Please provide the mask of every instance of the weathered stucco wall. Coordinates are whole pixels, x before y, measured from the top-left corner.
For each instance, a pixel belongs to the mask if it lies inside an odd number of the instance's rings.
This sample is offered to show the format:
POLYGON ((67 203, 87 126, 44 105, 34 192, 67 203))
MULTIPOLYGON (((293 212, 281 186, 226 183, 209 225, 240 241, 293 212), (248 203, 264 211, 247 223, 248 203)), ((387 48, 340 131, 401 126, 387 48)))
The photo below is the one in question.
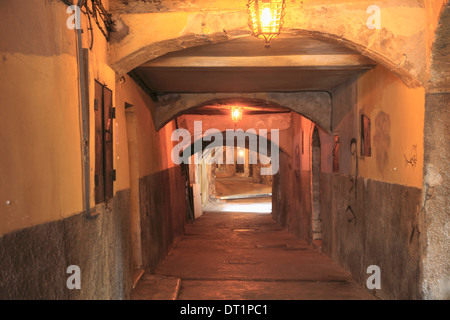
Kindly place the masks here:
POLYGON ((234 99, 241 99, 240 104, 245 104, 246 100, 250 103, 258 101, 263 106, 266 104, 272 104, 289 109, 302 115, 310 119, 315 122, 325 130, 330 130, 331 104, 331 100, 330 95, 326 92, 301 92, 287 93, 269 92, 267 93, 253 93, 249 94, 241 93, 229 94, 225 93, 217 94, 177 94, 162 96, 156 105, 155 112, 155 127, 158 129, 175 117, 187 112, 192 109, 199 107, 217 103, 227 104, 234 99))
MULTIPOLYGON (((115 196, 105 206, 97 206, 95 218, 87 218, 84 213, 81 132, 81 117, 79 105, 77 54, 75 32, 67 28, 67 7, 60 1, 29 1, 25 2, 3 1, 0 5, 0 17, 2 22, 0 50, 1 54, 0 97, 1 104, 0 113, 1 134, 0 145, 3 151, 0 157, 0 193, 2 198, 0 208, 0 253, 0 297, 7 299, 118 299, 128 297, 131 289, 130 240, 130 221, 128 209, 129 183, 120 176, 115 185, 115 196), (69 291, 66 286, 68 265, 78 265, 81 270, 82 290, 69 291)), ((93 106, 94 78, 105 84, 115 92, 115 73, 107 65, 107 48, 106 41, 98 30, 94 28, 95 43, 88 56, 89 105, 93 106)), ((94 173, 92 169, 91 174, 91 207, 94 207, 94 173)), ((117 139, 115 159, 120 158, 125 151, 117 139)), ((94 162, 94 130, 91 130, 91 169, 94 162)), ((91 111, 91 129, 94 124, 93 107, 91 111)), ((83 36, 83 45, 88 46, 89 40, 83 36)))
POLYGON ((370 265, 376 265, 380 267, 381 273, 381 290, 371 290, 374 295, 384 299, 416 299, 421 298, 420 282, 420 273, 419 217, 421 194, 421 189, 359 178, 353 181, 351 176, 340 174, 322 174, 323 197, 322 216, 323 251, 334 259, 351 272, 355 279, 364 287, 369 274, 365 273, 370 265))
POLYGON ((427 41, 426 45, 427 51, 427 55, 426 59, 427 63, 427 71, 428 77, 425 86, 427 92, 446 92, 450 89, 449 74, 448 68, 445 63, 448 59, 448 50, 447 50, 449 26, 450 13, 448 0, 424 0, 427 18, 427 41))
MULTIPOLYGON (((426 80, 427 30, 432 27, 426 24, 429 10, 422 1, 412 0, 403 0, 394 2, 388 1, 341 1, 323 4, 317 1, 292 1, 288 3, 283 32, 305 36, 324 38, 341 43, 365 55, 390 69, 410 86, 418 86, 426 80), (369 29, 366 24, 370 15, 366 10, 373 5, 377 5, 381 10, 381 29, 369 29)), ((166 53, 194 46, 226 41, 238 36, 249 35, 247 10, 245 1, 191 1, 182 3, 171 1, 163 4, 127 2, 127 4, 114 4, 113 8, 119 9, 127 14, 116 12, 117 29, 111 49, 111 61, 114 68, 120 75, 128 72, 143 63, 166 53)), ((428 3, 434 8, 439 7, 440 3, 428 3)))
POLYGON ((339 173, 322 173, 323 195, 323 250, 351 272, 360 283, 364 286, 368 276, 366 270, 369 265, 378 265, 381 270, 381 290, 372 290, 376 296, 387 299, 414 299, 421 298, 420 282, 421 278, 420 250, 421 234, 420 212, 423 157, 422 149, 423 138, 424 90, 407 88, 402 81, 380 66, 363 75, 356 81, 352 81, 334 90, 333 133, 339 133, 340 142, 339 163, 339 173), (363 113, 371 119, 371 156, 360 156, 361 140, 361 121, 359 116, 363 113), (357 139, 356 156, 351 152, 351 139, 357 139), (414 157, 412 164, 406 161, 414 157), (412 145, 416 145, 415 149, 410 152, 412 145))
POLYGON ((280 153, 280 171, 273 177, 272 192, 272 216, 282 227, 286 227, 289 231, 308 242, 310 241, 312 235, 311 222, 310 181, 311 175, 306 171, 302 172, 297 169, 292 171, 292 159, 286 153, 280 153))
MULTIPOLYGON (((112 89, 117 111, 115 123, 114 166, 117 170, 117 180, 114 184, 115 195, 106 208, 99 206, 96 217, 88 219, 83 213, 83 181, 75 32, 66 28, 67 8, 61 1, 1 1, 0 6, 0 47, 0 102, 1 151, 0 160, 0 298, 61 299, 128 298, 131 288, 131 225, 129 212, 130 184, 124 103, 135 105, 138 143, 140 213, 142 230, 144 266, 152 271, 168 251, 176 236, 182 233, 185 214, 184 201, 184 182, 181 169, 170 162, 172 122, 173 114, 161 118, 150 99, 127 76, 122 84, 114 73, 124 74, 140 64, 168 52, 198 45, 224 41, 248 33, 246 8, 234 9, 238 1, 208 1, 216 12, 199 12, 203 7, 177 12, 167 8, 158 13, 146 10, 118 16, 118 29, 109 48, 102 34, 94 24, 94 44, 89 53, 89 90, 93 93, 95 78, 112 89), (69 291, 66 287, 66 267, 72 264, 81 266, 82 291, 69 291), (168 124, 157 132, 153 123, 168 124)), ((374 293, 381 298, 448 298, 448 167, 448 88, 445 43, 447 38, 436 37, 435 50, 431 50, 435 30, 448 30, 448 11, 439 25, 440 9, 447 1, 404 1, 393 6, 387 1, 322 4, 306 1, 304 7, 296 0, 286 18, 286 31, 301 36, 310 36, 340 42, 388 67, 399 79, 381 67, 367 73, 358 80, 333 90, 334 114, 318 112, 316 120, 326 131, 339 132, 341 138, 340 173, 332 173, 332 138, 321 130, 321 167, 323 250, 342 264, 364 285, 366 277, 365 268, 370 264, 380 265, 382 274, 382 289, 374 293), (350 152, 349 138, 359 137, 359 111, 367 113, 372 120, 372 157, 363 159, 358 156, 357 169, 350 152), (368 5, 378 4, 382 10, 382 30, 369 30, 365 25, 368 5), (407 87, 420 85, 431 88, 426 95, 424 89, 407 87)), ((309 146, 313 127, 311 122, 296 115, 294 119, 292 154, 280 153, 280 172, 274 179, 274 218, 306 241, 311 239, 311 182, 309 146)), ((91 169, 91 207, 93 202, 94 173, 91 169)), ((94 160, 93 133, 91 129, 91 166, 94 160)), ((82 45, 89 48, 90 40, 85 31, 82 45)), ((90 107, 94 104, 94 94, 89 94, 90 107)), ((82 24, 86 31, 87 21, 83 15, 82 24)), ((91 111, 91 128, 95 123, 91 111)), ((266 95, 267 100, 277 99, 266 95)))
POLYGON ((107 210, 93 218, 87 219, 84 214, 78 214, 64 219, 46 223, 9 233, 0 239, 0 299, 126 299, 130 297, 132 280, 131 259, 131 244, 129 235, 130 219, 128 208, 129 191, 125 190, 117 193, 107 210), (69 265, 76 265, 80 267, 81 277, 81 290, 69 290, 66 286, 66 282, 70 274, 65 273, 69 265))
POLYGON ((82 197, 82 171, 77 81, 73 75, 77 74, 75 38, 74 33, 65 27, 66 17, 63 13, 66 6, 47 2, 33 1, 33 10, 28 9, 31 4, 14 1, 3 1, 0 5, 0 19, 2 26, 0 33, 0 70, 0 99, 1 103, 0 114, 1 137, 0 146, 2 152, 0 158, 0 192, 1 196, 0 213, 0 236, 12 231, 33 225, 67 217, 83 210, 82 197), (66 38, 65 42, 57 41, 61 38, 66 38))
MULTIPOLYGON (((417 143, 417 149, 422 148, 423 134, 424 93, 422 89, 410 89, 401 81, 379 66, 357 79, 352 80, 332 90, 333 107, 332 118, 332 136, 319 129, 321 156, 321 170, 320 181, 321 201, 320 210, 322 229, 322 250, 350 271, 364 287, 368 276, 365 269, 372 264, 381 267, 381 290, 373 290, 377 297, 390 299, 421 299, 421 227, 420 210, 422 198, 422 153, 418 152, 414 167, 406 163, 404 154, 409 157, 408 146, 417 143), (372 120, 372 156, 363 158, 359 155, 360 145, 360 115, 362 109, 371 119, 381 113, 390 119, 390 126, 380 125, 376 120, 372 120), (335 134, 339 134, 339 170, 333 173, 333 138, 335 134), (377 157, 382 150, 387 164, 398 169, 382 171, 378 168, 377 157), (352 147, 352 140, 356 142, 357 148, 352 147)), ((283 225, 304 240, 312 242, 312 200, 311 151, 313 123, 297 115, 293 119, 293 149, 292 158, 282 155, 280 163, 280 173, 275 177, 273 189, 274 199, 273 209, 275 218, 283 225)))
POLYGON ((425 156, 423 204, 423 222, 426 227, 426 241, 424 245, 424 254, 423 258, 424 270, 424 280, 423 285, 424 297, 428 299, 450 299, 450 254, 449 250, 450 206, 449 202, 450 196, 450 188, 448 184, 450 168, 448 157, 450 128, 449 124, 450 118, 449 106, 450 102, 450 92, 437 94, 426 94, 425 136, 429 137, 425 141, 425 156))
POLYGON ((119 168, 123 167, 122 174, 125 181, 128 179, 128 155, 126 145, 127 141, 125 117, 125 103, 131 105, 131 109, 135 116, 136 121, 135 126, 137 137, 137 143, 139 170, 139 177, 146 176, 157 172, 162 171, 174 166, 171 160, 171 154, 172 146, 176 144, 171 141, 171 135, 175 127, 174 121, 169 121, 166 126, 157 131, 154 126, 153 121, 155 110, 154 103, 148 95, 138 87, 134 81, 129 77, 125 76, 124 81, 116 83, 117 92, 116 97, 117 111, 119 115, 117 119, 119 126, 120 149, 124 149, 123 154, 116 158, 116 164, 119 168))
POLYGON ((292 124, 290 128, 289 133, 292 138, 290 142, 290 149, 287 153, 280 152, 280 167, 279 171, 273 178, 272 191, 273 199, 272 214, 275 220, 292 232, 301 238, 309 242, 311 235, 310 185, 309 160, 309 131, 311 128, 311 122, 297 114, 292 113, 292 124), (305 139, 305 143, 300 142, 302 138, 305 139))
MULTIPOLYGON (((127 103, 132 105, 131 109, 134 114, 136 135, 136 143, 138 170, 138 186, 139 207, 142 255, 142 264, 149 272, 153 272, 157 265, 167 254, 176 238, 184 234, 184 224, 186 216, 185 197, 186 176, 181 172, 181 167, 173 163, 171 159, 171 152, 175 142, 171 142, 171 136, 175 126, 174 120, 170 122, 157 132, 153 125, 154 103, 127 75, 125 81, 117 84, 118 93, 117 103, 123 106, 127 103)), ((117 161, 128 162, 128 152, 124 158, 117 159, 117 161)), ((128 163, 123 163, 123 170, 128 170, 128 163)), ((125 111, 122 106, 123 118, 125 111)), ((125 131, 121 134, 126 136, 125 131)))
MULTIPOLYGON (((371 132, 372 156, 359 158, 359 172, 361 176, 371 179, 422 188, 424 127, 425 95, 423 88, 412 89, 407 87, 396 77, 381 66, 364 74, 359 80, 357 86, 358 115, 363 113, 371 119, 371 132)), ((358 142, 358 151, 361 146, 358 142)))
POLYGON ((361 76, 358 80, 334 89, 335 105, 333 132, 338 132, 340 137, 339 173, 322 174, 323 186, 327 189, 323 194, 323 223, 324 235, 323 246, 324 250, 352 272, 356 279, 364 285, 367 278, 366 268, 372 264, 380 266, 382 279, 381 290, 372 291, 376 296, 389 299, 416 299, 422 296, 420 287, 421 275, 420 253, 421 233, 420 211, 423 157, 422 149, 423 141, 424 90, 406 88, 403 82, 383 68, 379 67, 361 76), (359 116, 363 113, 371 119, 371 157, 360 156, 361 140, 361 121, 359 116), (355 137, 357 142, 356 159, 351 152, 351 141, 355 137))
MULTIPOLYGON (((424 297, 428 299, 450 299, 450 250, 448 250, 450 239, 449 233, 450 219, 449 197, 450 199, 449 176, 450 168, 448 157, 449 147, 448 138, 450 131, 450 122, 449 103, 450 92, 449 49, 450 7, 448 1, 439 15, 439 19, 434 20, 437 26, 435 39, 432 50, 432 58, 430 65, 432 75, 429 88, 425 97, 425 125, 423 202, 423 218, 426 229, 426 238, 423 251, 423 286, 424 297)), ((435 12, 434 17, 438 16, 435 12)))
MULTIPOLYGON (((170 162, 172 122, 157 133, 153 126, 151 101, 128 76, 121 82, 108 64, 107 41, 95 25, 93 46, 88 55, 88 77, 90 120, 90 157, 91 161, 90 180, 91 191, 90 208, 95 207, 95 217, 89 218, 84 214, 81 130, 81 115, 79 105, 78 73, 75 31, 67 28, 66 23, 69 16, 62 1, 36 1, 1 1, 0 16, 4 28, 0 28, 0 69, 0 102, 0 121, 1 127, 0 146, 4 152, 0 156, 0 221, 0 299, 120 299, 129 297, 132 283, 132 226, 130 208, 130 182, 125 103, 133 104, 137 114, 136 133, 139 151, 138 156, 141 196, 148 200, 140 209, 142 214, 142 232, 144 236, 157 230, 143 253, 151 267, 165 255, 175 236, 181 234, 185 216, 184 201, 185 190, 180 169, 170 162), (95 128, 94 123, 94 79, 106 85, 113 91, 113 105, 116 109, 116 118, 113 122, 113 156, 117 177, 114 183, 114 197, 105 204, 95 206, 94 199, 95 128), (81 290, 70 291, 66 286, 68 265, 78 265, 81 270, 81 290), (153 194, 149 189, 157 188, 157 194, 153 194)), ((90 32, 83 34, 83 47, 90 47, 90 32)), ((87 28, 87 18, 82 14, 82 27, 87 28)))

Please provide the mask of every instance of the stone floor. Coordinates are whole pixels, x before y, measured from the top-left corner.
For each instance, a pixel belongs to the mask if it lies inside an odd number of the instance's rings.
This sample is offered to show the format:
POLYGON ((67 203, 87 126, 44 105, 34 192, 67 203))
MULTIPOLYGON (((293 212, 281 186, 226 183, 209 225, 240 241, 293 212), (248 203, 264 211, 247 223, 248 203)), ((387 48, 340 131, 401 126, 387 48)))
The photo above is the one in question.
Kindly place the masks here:
POLYGON ((198 218, 194 223, 186 226, 186 235, 177 241, 169 254, 156 270, 156 275, 145 275, 132 294, 134 299, 225 300, 251 299, 260 300, 343 299, 375 299, 368 291, 352 280, 351 276, 325 255, 281 228, 273 221, 270 214, 227 212, 214 212, 210 211, 198 218), (155 283, 164 283, 160 287, 155 289, 155 283), (172 282, 173 288, 169 287, 172 282))
POLYGON ((217 197, 238 195, 261 194, 272 193, 272 187, 271 185, 256 183, 253 180, 253 178, 245 177, 242 175, 230 176, 225 173, 217 172, 215 182, 215 192, 217 197))

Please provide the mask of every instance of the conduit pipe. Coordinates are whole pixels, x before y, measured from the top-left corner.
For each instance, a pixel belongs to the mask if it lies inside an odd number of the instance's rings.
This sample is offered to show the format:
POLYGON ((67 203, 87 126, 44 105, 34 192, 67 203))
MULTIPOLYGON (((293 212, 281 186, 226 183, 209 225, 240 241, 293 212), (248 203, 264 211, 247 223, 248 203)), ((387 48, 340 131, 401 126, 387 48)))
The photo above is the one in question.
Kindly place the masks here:
MULTIPOLYGON (((85 69, 82 44, 82 30, 81 27, 76 28, 77 38, 77 53, 78 57, 79 79, 79 86, 81 106, 82 121, 83 135, 82 139, 83 149, 84 177, 84 197, 86 214, 89 218, 91 216, 90 207, 90 156, 89 135, 90 131, 89 124, 89 109, 86 94, 86 88, 88 84, 86 84, 85 69)), ((85 0, 78 0, 77 6, 80 11, 85 0)), ((79 20, 80 15, 75 15, 79 20)), ((81 26, 81 20, 78 25, 81 26)))

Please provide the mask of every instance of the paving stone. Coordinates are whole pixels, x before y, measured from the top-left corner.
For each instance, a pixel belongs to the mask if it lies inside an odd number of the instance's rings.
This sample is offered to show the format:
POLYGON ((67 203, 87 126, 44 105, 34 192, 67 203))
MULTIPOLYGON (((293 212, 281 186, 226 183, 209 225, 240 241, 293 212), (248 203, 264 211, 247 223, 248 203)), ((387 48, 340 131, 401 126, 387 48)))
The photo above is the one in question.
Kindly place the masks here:
POLYGON ((176 300, 177 298, 180 287, 180 279, 176 277, 170 277, 158 275, 144 275, 141 279, 132 293, 132 300, 176 300))

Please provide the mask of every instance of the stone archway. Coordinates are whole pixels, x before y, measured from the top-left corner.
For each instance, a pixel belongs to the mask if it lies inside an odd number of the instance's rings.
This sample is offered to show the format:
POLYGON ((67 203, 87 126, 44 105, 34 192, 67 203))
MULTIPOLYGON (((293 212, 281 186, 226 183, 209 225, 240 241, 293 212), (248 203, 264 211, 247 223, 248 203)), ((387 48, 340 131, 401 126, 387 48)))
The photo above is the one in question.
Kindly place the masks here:
MULTIPOLYGON (((380 30, 367 28, 367 20, 369 16, 366 9, 374 3, 363 1, 345 5, 338 3, 327 3, 327 4, 295 2, 289 3, 286 13, 283 33, 301 38, 306 36, 335 42, 352 49, 370 58, 393 72, 409 86, 419 86, 424 82, 426 70, 426 52, 425 39, 420 35, 425 33, 426 8, 414 1, 404 0, 408 5, 400 4, 380 7, 383 22, 380 30)), ((152 3, 144 4, 138 9, 118 7, 115 18, 117 22, 116 31, 111 36, 111 64, 118 75, 124 75, 138 66, 163 54, 196 46, 224 42, 244 36, 251 36, 247 25, 248 17, 244 1, 219 0, 205 3, 195 0, 180 9, 173 0, 155 7, 152 3)))
POLYGON ((279 137, 275 136, 273 132, 268 134, 267 136, 260 133, 248 131, 233 132, 228 136, 229 130, 221 132, 217 129, 213 132, 206 132, 200 136, 191 136, 191 140, 180 153, 185 163, 189 163, 189 168, 193 167, 193 172, 202 172, 202 176, 201 181, 207 186, 204 191, 207 195, 204 199, 215 199, 216 195, 215 183, 216 179, 216 170, 221 170, 226 173, 227 178, 239 176, 245 185, 250 179, 253 184, 272 184, 273 176, 279 172, 280 153, 287 154, 287 151, 279 143, 279 137), (235 175, 238 173, 237 164, 242 164, 243 171, 241 175, 235 175), (245 150, 244 156, 238 155, 238 149, 245 150), (242 163, 236 160, 241 157, 242 163), (219 143, 216 139, 220 139, 219 143))
MULTIPOLYGON (((268 137, 262 136, 255 131, 255 133, 249 132, 242 132, 242 137, 244 138, 242 147, 254 152, 259 152, 259 145, 264 144, 270 157, 272 152, 280 152, 289 153, 276 140, 272 141, 271 137, 267 136, 268 137), (253 145, 250 141, 254 139, 255 143, 253 145)), ((186 148, 189 157, 198 153, 202 153, 209 156, 213 151, 215 146, 214 143, 215 142, 214 138, 215 134, 209 134, 197 139, 195 139, 193 135, 191 142, 186 148), (198 142, 198 148, 195 146, 198 142)), ((221 146, 226 147, 227 131, 221 131, 223 132, 218 131, 217 133, 222 136, 222 142, 221 146)), ((240 146, 235 143, 238 147, 240 146)))
POLYGON ((163 96, 160 102, 156 102, 154 120, 156 129, 158 130, 171 120, 193 109, 200 108, 207 105, 218 104, 227 105, 237 101, 244 106, 247 103, 259 104, 263 106, 271 105, 286 109, 297 113, 309 119, 315 123, 326 132, 330 132, 331 124, 331 108, 332 106, 330 93, 324 92, 294 92, 292 93, 253 93, 245 94, 241 93, 229 94, 180 94, 163 96))
POLYGON ((311 191, 312 200, 311 198, 312 214, 312 242, 316 242, 322 240, 322 235, 321 216, 320 212, 321 208, 321 192, 320 188, 321 182, 320 174, 321 170, 321 150, 320 139, 318 130, 317 126, 314 126, 311 141, 311 185, 312 193, 311 191))
MULTIPOLYGON (((420 232, 422 236, 423 278, 422 285, 424 298, 449 298, 443 286, 448 283, 449 257, 447 252, 442 252, 442 244, 449 243, 445 228, 448 223, 447 211, 448 187, 448 162, 444 150, 448 150, 448 140, 441 137, 448 136, 448 108, 450 95, 448 85, 448 57, 445 49, 448 44, 448 4, 444 4, 444 10, 441 15, 432 52, 430 84, 426 82, 428 78, 427 63, 427 11, 430 7, 427 2, 405 0, 388 8, 381 8, 384 19, 388 24, 382 26, 382 30, 369 30, 364 25, 367 17, 366 8, 373 3, 363 1, 353 4, 336 3, 327 5, 313 4, 293 4, 295 8, 287 14, 284 32, 301 37, 307 36, 339 43, 372 59, 389 70, 411 87, 422 86, 426 87, 425 108, 424 155, 423 218, 420 232)), ((118 75, 123 75, 146 61, 157 58, 166 53, 197 46, 228 41, 249 34, 246 24, 247 17, 244 9, 232 9, 237 0, 215 1, 213 9, 200 12, 199 8, 190 10, 186 9, 175 12, 169 8, 158 9, 121 15, 118 20, 126 31, 113 37, 114 41, 111 45, 111 64, 118 75), (172 25, 170 32, 160 26, 172 25), (230 4, 225 8, 225 2, 230 4)), ((159 120, 157 128, 163 124, 165 120, 159 120)), ((435 1, 443 4, 447 1, 435 1)))

